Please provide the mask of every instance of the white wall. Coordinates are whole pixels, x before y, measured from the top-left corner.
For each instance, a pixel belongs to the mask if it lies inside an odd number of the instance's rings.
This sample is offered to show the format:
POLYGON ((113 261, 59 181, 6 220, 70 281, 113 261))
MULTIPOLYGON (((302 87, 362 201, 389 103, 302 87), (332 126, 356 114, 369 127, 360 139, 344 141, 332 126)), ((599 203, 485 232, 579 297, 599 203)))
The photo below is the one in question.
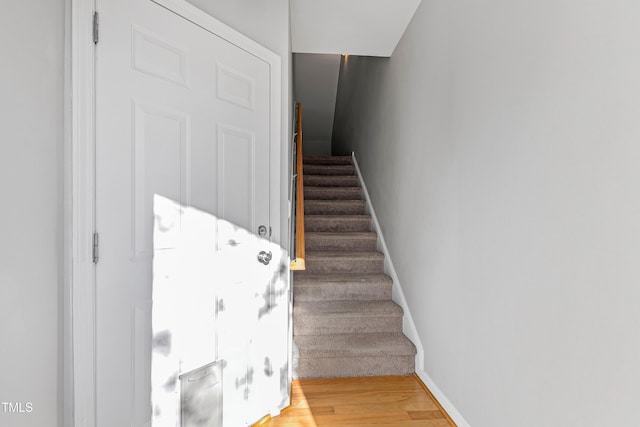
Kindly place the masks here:
POLYGON ((33 427, 62 425, 62 338, 62 248, 63 128, 64 42, 64 0, 38 0, 26 2, 14 0, 4 3, 0 17, 0 42, 2 53, 0 110, 2 139, 0 146, 0 183, 2 199, 0 211, 0 338, 0 402, 21 402, 25 411, 27 402, 32 403, 32 412, 9 414, 0 403, 0 426, 33 427))
POLYGON ((293 75, 296 101, 303 104, 303 154, 308 155, 331 155, 331 142, 341 55, 303 54, 293 54, 293 75))
POLYGON ((390 60, 352 57, 342 67, 334 136, 334 153, 356 152, 402 286, 426 352, 424 369, 472 427, 638 426, 640 418, 640 202, 640 28, 637 24, 640 3, 633 0, 560 0, 552 2, 441 0, 424 0, 390 60))
POLYGON ((219 20, 280 55, 286 62, 289 51, 289 0, 284 0, 187 0, 192 4, 207 12, 219 20))
POLYGON ((291 2, 293 49, 296 53, 347 54, 387 57, 391 55, 421 0, 311 0, 296 0, 291 2))

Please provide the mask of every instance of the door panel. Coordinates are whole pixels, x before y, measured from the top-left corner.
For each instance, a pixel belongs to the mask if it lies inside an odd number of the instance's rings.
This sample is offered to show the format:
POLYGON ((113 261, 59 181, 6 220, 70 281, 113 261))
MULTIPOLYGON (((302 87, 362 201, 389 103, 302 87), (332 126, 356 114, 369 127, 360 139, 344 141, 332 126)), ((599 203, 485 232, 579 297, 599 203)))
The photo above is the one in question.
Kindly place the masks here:
MULTIPOLYGON (((131 222, 132 228, 133 259, 148 256, 151 248, 148 243, 152 240, 152 230, 148 219, 153 217, 153 199, 148 195, 159 194, 185 205, 189 205, 190 184, 188 178, 190 174, 188 162, 191 142, 189 136, 189 117, 187 113, 133 101, 132 109, 133 113, 132 173, 133 205, 131 222)), ((156 242, 156 248, 161 249, 163 245, 156 242)), ((166 237, 164 233, 157 236, 161 238, 166 237)), ((178 232, 178 227, 173 231, 178 232)))
POLYGON ((255 177, 256 150, 255 143, 255 135, 246 129, 234 128, 226 125, 218 124, 218 184, 219 188, 218 211, 222 217, 233 223, 246 225, 248 230, 256 230, 254 198, 256 192, 254 187, 255 177), (230 187, 235 187, 236 192, 225 190, 230 187), (238 197, 239 194, 245 194, 249 197, 238 197))
POLYGON ((133 61, 132 65, 135 70, 157 77, 164 79, 169 82, 180 84, 188 87, 187 77, 188 78, 187 68, 188 58, 187 51, 177 46, 173 45, 168 40, 163 40, 157 35, 149 33, 143 29, 134 25, 132 29, 133 33, 132 52, 133 61))
POLYGON ((271 183, 269 179, 270 150, 277 141, 270 141, 270 68, 266 62, 149 0, 99 0, 101 35, 97 48, 96 135, 96 225, 100 234, 101 258, 96 270, 96 346, 97 418, 99 427, 163 425, 177 427, 180 413, 179 375, 223 358, 222 371, 224 426, 247 425, 278 406, 282 387, 281 372, 286 369, 287 321, 275 296, 283 294, 286 254, 266 236, 257 236, 258 226, 271 227, 270 206, 271 183), (256 259, 259 252, 271 253, 272 261, 265 265, 256 259))

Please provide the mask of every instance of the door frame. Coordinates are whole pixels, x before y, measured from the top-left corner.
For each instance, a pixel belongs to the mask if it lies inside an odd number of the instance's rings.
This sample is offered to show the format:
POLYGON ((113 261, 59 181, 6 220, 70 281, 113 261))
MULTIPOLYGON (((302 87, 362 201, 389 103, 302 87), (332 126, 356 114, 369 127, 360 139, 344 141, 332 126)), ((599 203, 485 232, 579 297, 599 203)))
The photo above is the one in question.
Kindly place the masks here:
MULTIPOLYGON (((96 427, 96 395, 96 269, 93 260, 93 236, 95 229, 95 171, 96 111, 95 46, 93 40, 93 15, 96 8, 96 0, 71 0, 71 92, 69 169, 70 183, 68 187, 71 214, 69 234, 71 263, 67 279, 71 294, 71 328, 73 419, 73 427, 96 427)), ((176 13, 266 62, 270 69, 270 213, 273 241, 282 245, 280 225, 281 213, 281 152, 286 143, 281 120, 282 73, 280 56, 184 0, 149 0, 176 13)))

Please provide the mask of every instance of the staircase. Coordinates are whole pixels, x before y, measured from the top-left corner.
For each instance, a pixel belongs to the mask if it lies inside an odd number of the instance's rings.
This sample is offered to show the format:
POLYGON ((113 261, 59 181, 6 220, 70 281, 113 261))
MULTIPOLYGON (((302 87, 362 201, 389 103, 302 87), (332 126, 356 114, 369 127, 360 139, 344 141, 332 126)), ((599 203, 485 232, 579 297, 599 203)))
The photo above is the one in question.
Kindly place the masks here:
POLYGON ((294 272, 294 302, 293 315, 294 343, 297 350, 294 357, 294 374, 299 378, 398 375, 414 373, 415 346, 402 334, 403 309, 391 300, 392 279, 384 273, 384 255, 376 251, 377 235, 371 231, 371 217, 367 215, 360 185, 350 156, 332 156, 328 157, 304 157, 305 227, 306 270, 294 272))

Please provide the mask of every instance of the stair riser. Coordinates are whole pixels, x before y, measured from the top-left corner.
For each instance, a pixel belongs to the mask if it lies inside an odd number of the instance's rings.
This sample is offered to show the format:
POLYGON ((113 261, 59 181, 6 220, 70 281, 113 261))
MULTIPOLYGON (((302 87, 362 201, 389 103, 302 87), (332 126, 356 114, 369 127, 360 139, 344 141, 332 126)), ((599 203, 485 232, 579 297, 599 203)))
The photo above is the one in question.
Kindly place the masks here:
POLYGON ((305 187, 304 192, 305 200, 358 200, 362 198, 362 190, 358 187, 305 187))
POLYGON ((304 175, 355 175, 355 168, 351 165, 326 166, 324 165, 304 165, 303 169, 304 175))
POLYGON ((294 301, 331 301, 348 300, 357 301, 390 300, 392 297, 392 285, 385 283, 351 283, 347 284, 339 283, 321 283, 312 285, 296 286, 294 282, 294 301))
POLYGON ((326 316, 296 316, 294 312, 294 335, 326 335, 337 334, 360 333, 397 332, 402 332, 402 316, 390 316, 378 317, 372 316, 347 318, 326 316))
POLYGON ((348 232, 362 232, 369 231, 371 227, 370 218, 366 219, 353 219, 347 220, 328 217, 318 217, 312 218, 305 216, 305 232, 337 232, 341 231, 348 232))
POLYGON ((304 156, 303 161, 305 165, 309 164, 320 165, 352 165, 352 160, 351 156, 304 156))
POLYGON ((305 246, 306 250, 332 251, 336 250, 341 251, 375 251, 376 249, 377 239, 368 237, 358 238, 342 238, 306 235, 305 246))
POLYGON ((384 259, 352 259, 348 258, 344 259, 335 258, 329 259, 315 259, 308 256, 306 262, 306 271, 311 274, 352 273, 360 274, 375 273, 384 273, 384 259))
POLYGON ((332 203, 323 201, 307 200, 305 203, 305 215, 362 215, 366 214, 365 200, 348 200, 332 203))
POLYGON ((339 357, 317 358, 299 358, 294 369, 295 374, 295 378, 303 379, 308 378, 320 378, 343 377, 401 375, 409 375, 414 372, 415 356, 366 356, 364 357, 339 357))
POLYGON ((338 176, 314 175, 304 175, 304 185, 307 186, 332 187, 359 187, 359 182, 358 177, 354 175, 338 176))

